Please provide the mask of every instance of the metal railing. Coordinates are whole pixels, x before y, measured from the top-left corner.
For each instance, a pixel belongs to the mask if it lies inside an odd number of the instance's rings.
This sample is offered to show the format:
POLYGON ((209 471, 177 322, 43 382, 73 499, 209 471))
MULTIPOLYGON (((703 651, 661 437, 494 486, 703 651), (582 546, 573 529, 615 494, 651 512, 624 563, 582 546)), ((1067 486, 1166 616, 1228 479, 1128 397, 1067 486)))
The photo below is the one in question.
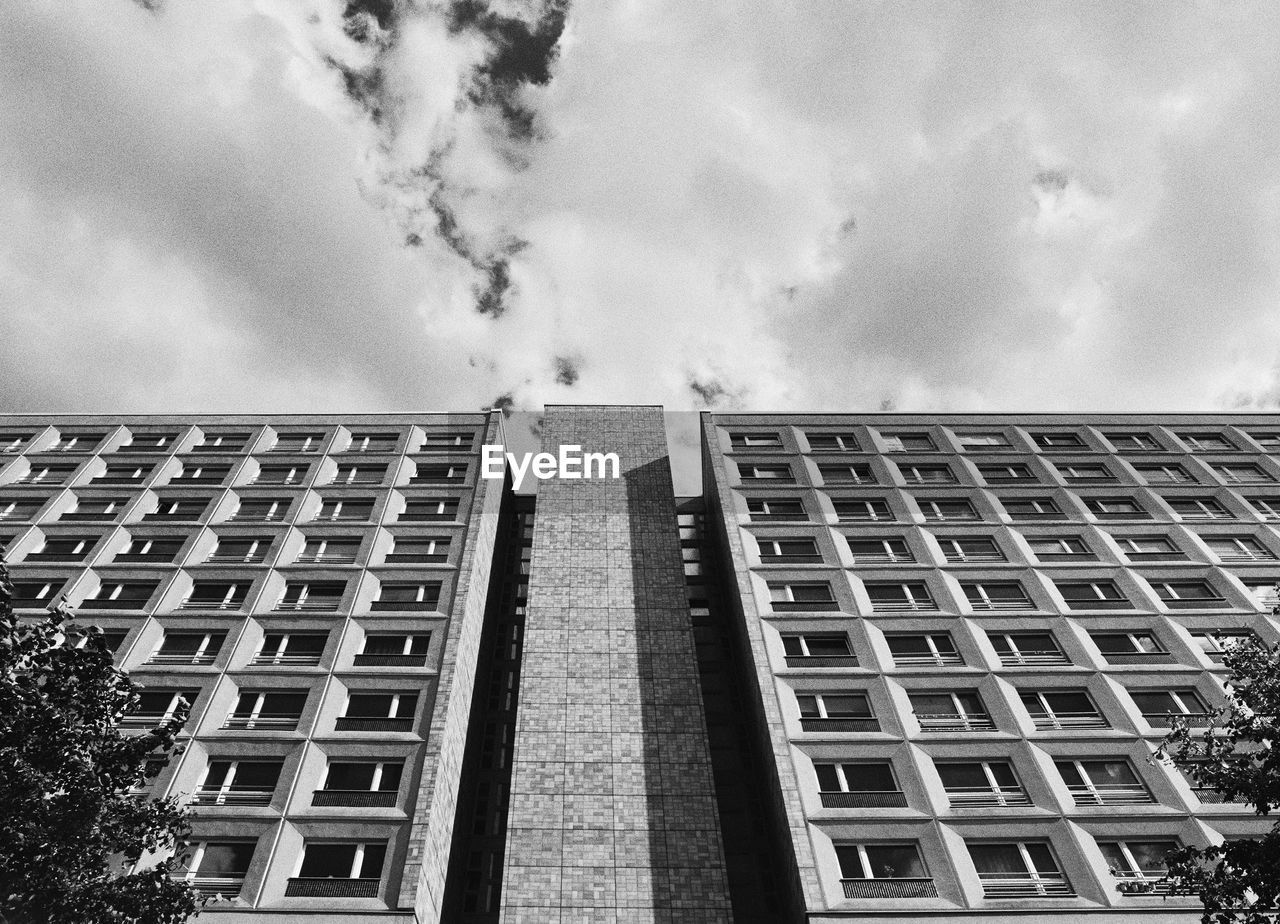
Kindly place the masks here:
POLYGON ((1141 785, 1122 783, 1110 783, 1112 784, 1071 785, 1067 787, 1077 805, 1115 805, 1149 803, 1155 800, 1141 785))
POLYGON ((820 793, 821 803, 824 808, 906 808, 908 803, 905 794, 900 791, 825 791, 820 793))
POLYGON ((218 651, 199 653, 170 653, 158 652, 148 659, 148 664, 206 666, 214 663, 217 657, 218 651))
POLYGON ((1212 724, 1215 717, 1214 713, 1196 712, 1194 713, 1171 713, 1153 714, 1143 713, 1143 718, 1150 726, 1164 728, 1171 727, 1174 718, 1183 720, 1192 727, 1206 727, 1212 724))
POLYGON ((287 880, 285 892, 286 897, 364 898, 376 898, 381 879, 374 878, 368 879, 346 878, 323 878, 295 877, 287 880))
POLYGON ((1125 652, 1119 653, 1103 652, 1104 659, 1111 664, 1173 663, 1174 659, 1170 653, 1162 651, 1155 651, 1151 652, 1125 652))
POLYGON ((1003 652, 999 654, 1002 665, 1007 666, 1041 666, 1055 664, 1070 664, 1070 661, 1063 652, 1054 650, 1037 651, 1003 652))
POLYGON ((902 612, 925 611, 935 611, 939 609, 934 600, 913 601, 880 601, 872 600, 872 612, 902 612))
POLYGON ((341 716, 336 718, 335 727, 336 731, 412 731, 412 717, 375 717, 341 716))
POLYGON ((845 717, 841 718, 801 717, 801 730, 808 732, 879 732, 881 728, 879 721, 873 717, 845 717))
POLYGON ((321 660, 321 654, 317 653, 297 654, 272 654, 264 653, 254 657, 251 663, 255 666, 311 666, 318 665, 321 660))
POLYGON ((376 600, 371 602, 371 611, 401 611, 424 610, 436 610, 439 605, 439 598, 428 598, 420 601, 376 600))
POLYGON ((845 898, 854 899, 890 899, 913 898, 935 898, 939 896, 932 878, 887 878, 885 879, 841 879, 845 898))
POLYGON ((427 656, 423 654, 399 654, 361 653, 354 656, 353 661, 354 666, 401 666, 406 667, 425 666, 427 656))
POLYGON ((245 880, 245 876, 203 876, 197 875, 187 880, 200 896, 217 897, 225 899, 235 898, 239 895, 245 880))
POLYGON ((269 805, 274 795, 274 789, 265 790, 252 788, 240 788, 234 786, 226 790, 214 787, 198 789, 194 792, 194 801, 197 805, 206 806, 217 806, 221 805, 238 806, 269 805))
POLYGON ((394 807, 397 802, 398 792, 394 790, 338 790, 327 789, 313 791, 312 806, 335 807, 394 807))
POLYGON ((1056 729, 1060 730, 1078 728, 1106 728, 1110 725, 1101 714, 1094 712, 1065 712, 1063 713, 1032 713, 1033 722, 1037 729, 1056 729))
POLYGON ((931 732, 975 732, 995 730, 995 724, 989 715, 983 714, 916 714, 916 718, 920 725, 922 731, 931 732))
POLYGON ((285 714, 254 714, 231 713, 223 724, 223 728, 253 729, 296 730, 301 715, 285 714))
POLYGON ((959 808, 1030 805, 1031 801, 1025 791, 1018 786, 1008 787, 987 787, 950 787, 945 790, 953 808, 959 808))
POLYGON ((787 655, 786 660, 786 666, 792 668, 806 668, 857 667, 858 661, 855 655, 836 656, 832 655, 818 656, 807 656, 787 655))
POLYGON ((1045 897, 1050 898, 1074 896, 1074 891, 1065 877, 1061 874, 999 873, 980 873, 979 878, 983 886, 984 898, 1030 898, 1045 897))

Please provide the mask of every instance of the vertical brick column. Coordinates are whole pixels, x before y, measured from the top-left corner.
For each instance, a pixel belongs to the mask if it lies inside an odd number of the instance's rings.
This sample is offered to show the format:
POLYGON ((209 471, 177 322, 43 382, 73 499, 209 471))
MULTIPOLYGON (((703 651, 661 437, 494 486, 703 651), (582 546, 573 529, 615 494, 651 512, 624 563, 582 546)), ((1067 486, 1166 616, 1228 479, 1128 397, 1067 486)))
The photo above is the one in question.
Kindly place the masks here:
POLYGON ((503 922, 728 922, 730 914, 708 745, 676 523, 674 497, 661 408, 555 407, 546 410, 542 449, 555 454, 562 444, 618 454, 622 477, 587 480, 549 479, 538 485, 502 902, 503 922))

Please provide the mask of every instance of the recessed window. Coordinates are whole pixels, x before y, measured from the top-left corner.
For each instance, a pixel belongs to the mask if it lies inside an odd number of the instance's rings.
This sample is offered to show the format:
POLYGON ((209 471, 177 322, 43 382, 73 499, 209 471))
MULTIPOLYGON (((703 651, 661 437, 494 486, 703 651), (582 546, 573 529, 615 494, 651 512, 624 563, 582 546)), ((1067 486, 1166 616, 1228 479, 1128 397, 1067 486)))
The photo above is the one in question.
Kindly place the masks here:
POLYGON ((1043 730, 1058 730, 1080 728, 1103 728, 1110 727, 1085 690, 1047 690, 1021 693, 1020 700, 1030 714, 1036 728, 1043 730))
POLYGON ((386 853, 386 842, 338 843, 324 843, 309 841, 305 843, 297 875, 287 881, 285 892, 286 897, 310 897, 373 898, 377 896, 386 853))
POLYGON ((385 557, 385 562, 389 564, 405 564, 442 563, 447 562, 451 543, 450 538, 446 536, 438 537, 411 537, 397 536, 392 548, 385 557))
POLYGON ((1103 432, 1105 437, 1117 451, 1147 452, 1161 451, 1165 448, 1155 437, 1148 433, 1142 432, 1103 432))
POLYGON ((739 463, 738 467, 741 479, 745 481, 770 481, 778 483, 794 483, 795 479, 790 464, 739 463))
POLYGON ((801 500, 793 498, 750 498, 747 502, 748 512, 751 520, 763 522, 772 521, 803 521, 809 519, 801 500))
POLYGON ((818 470, 823 482, 827 484, 876 484, 876 479, 869 464, 844 464, 840 465, 820 464, 818 470))
POLYGON ((772 606, 775 611, 802 611, 806 609, 829 610, 839 609, 828 582, 769 582, 768 587, 772 606))
POLYGON ((316 517, 317 521, 325 520, 332 521, 367 521, 372 515, 374 501, 372 499, 362 498, 351 499, 345 498, 325 498, 316 517))
MULTIPOLYGON (((91 498, 81 497, 75 499, 75 507, 60 516, 60 520, 71 521, 114 521, 129 503, 129 498, 121 497, 103 498, 99 497, 91 498)), ((12 503, 0 498, 0 520, 6 519, 5 513, 12 503)), ((28 515, 33 514, 42 506, 42 502, 30 502, 31 509, 28 515)))
POLYGON ((12 522, 30 520, 44 505, 46 498, 32 499, 0 498, 0 522, 12 522))
POLYGON ((1140 780, 1130 763, 1122 758, 1108 759, 1055 759, 1055 766, 1077 805, 1116 805, 1150 803, 1153 799, 1140 780))
POLYGON ((818 781, 822 806, 829 808, 898 808, 907 806, 905 795, 900 791, 890 761, 861 763, 815 763, 814 768, 818 781))
POLYGON ((1004 610, 1018 610, 1032 608, 1033 604, 1020 582, 975 582, 962 584, 962 588, 970 605, 975 611, 1004 610))
POLYGON ((253 484, 278 485, 293 485, 300 484, 305 481, 309 471, 309 466, 303 465, 299 466, 262 466, 254 480, 253 484))
POLYGON ((1090 638, 1110 664, 1139 664, 1169 662, 1173 660, 1150 632, 1142 631, 1130 632, 1102 632, 1090 633, 1090 638))
POLYGON ((206 433, 202 442, 193 447, 191 451, 215 453, 219 452, 232 453, 243 451, 251 436, 246 433, 206 433))
POLYGON ((150 521, 162 521, 169 522, 198 520, 206 513, 212 498, 202 497, 200 498, 161 498, 158 502, 157 509, 147 514, 144 519, 150 521))
POLYGON ((195 793, 195 800, 198 805, 207 806, 230 805, 253 805, 260 806, 270 804, 283 766, 283 760, 230 759, 226 760, 212 760, 207 767, 203 778, 195 793))
POLYGON ((274 609, 281 610, 318 611, 330 612, 338 609, 345 591, 345 582, 291 582, 286 583, 285 590, 274 609))
POLYGON ((133 433, 130 442, 119 447, 116 451, 141 453, 148 452, 166 452, 171 451, 179 435, 177 432, 152 432, 150 433, 133 433))
POLYGON ((150 475, 154 467, 153 465, 118 464, 112 464, 107 466, 104 472, 94 478, 95 483, 102 484, 115 484, 138 485, 144 482, 150 475))
POLYGON ((134 728, 151 728, 172 721, 184 706, 190 707, 201 693, 199 689, 152 688, 139 691, 136 707, 125 715, 120 723, 124 726, 134 728))
POLYGON ((239 693, 235 705, 223 727, 250 730, 272 730, 283 731, 296 729, 307 700, 308 693, 304 690, 250 690, 239 693))
POLYGON ((893 657, 895 667, 940 667, 960 665, 964 662, 948 633, 935 633, 931 634, 892 634, 886 636, 886 642, 893 657))
POLYGON ((230 899, 239 895, 248 872, 256 846, 256 840, 241 841, 203 840, 193 844, 188 864, 182 878, 192 886, 200 896, 230 899))
POLYGON ((966 845, 982 885, 984 898, 1051 898, 1068 897, 1075 894, 1070 882, 1060 869, 1050 845, 1042 841, 1025 841, 998 843, 966 841, 966 845))
POLYGON ((1007 560, 994 538, 985 536, 964 536, 960 537, 936 537, 946 559, 950 563, 996 562, 1007 560))
POLYGON ((343 485, 374 485, 381 484, 386 475, 387 465, 351 464, 338 465, 337 471, 332 483, 343 485))
POLYGON ((379 596, 372 604, 372 610, 433 610, 439 606, 442 587, 442 581, 428 582, 383 582, 379 589, 379 596))
POLYGON ((1006 451, 1012 448, 1010 441, 1005 434, 998 432, 979 432, 975 433, 955 433, 956 440, 964 452, 987 452, 1006 451))
POLYGON ((971 503, 965 499, 933 499, 915 498, 925 520, 931 522, 962 521, 971 521, 979 519, 979 515, 971 503))
POLYGON ((348 696, 344 714, 336 719, 336 731, 411 731, 419 696, 414 692, 352 692, 348 696))
POLYGON ((146 606, 158 586, 158 582, 111 581, 101 583, 97 589, 81 603, 82 608, 111 609, 140 609, 146 606))
POLYGON ((1059 464, 1057 467, 1064 480, 1070 484, 1094 484, 1117 481, 1115 474, 1106 466, 1100 463, 1094 464, 1075 463, 1073 464, 1059 464))
POLYGON ((1071 663, 1057 644, 1052 634, 1047 632, 1015 632, 991 635, 990 640, 1004 666, 1035 666, 1071 663))
POLYGON ((453 464, 417 465, 414 476, 410 480, 410 484, 460 484, 466 481, 468 470, 468 465, 464 463, 453 464))
POLYGON ((73 465, 38 464, 33 466, 23 475, 14 482, 18 484, 62 485, 70 481, 79 466, 73 465))
POLYGON ((298 562, 311 563, 350 564, 355 562, 362 542, 359 536, 340 536, 334 537, 324 536, 322 537, 308 537, 297 559, 298 562))
POLYGON ((41 546, 27 555, 23 561, 30 562, 56 562, 77 563, 83 561, 97 543, 100 537, 96 536, 80 536, 76 537, 60 536, 45 539, 41 546))
POLYGON ((1241 628, 1196 632, 1192 632, 1193 639, 1210 660, 1216 663, 1222 663, 1226 652, 1236 645, 1256 641, 1257 637, 1252 631, 1241 628))
POLYGON ((1280 431, 1247 431, 1248 435, 1256 442, 1260 445, 1263 450, 1268 453, 1275 453, 1280 452, 1280 431))
POLYGON ((1194 724, 1202 725, 1211 718, 1210 709, 1194 689, 1183 689, 1139 691, 1129 690, 1130 696, 1141 711, 1144 719, 1154 727, 1168 727, 1173 717, 1180 717, 1194 724))
POLYGON ((735 450, 764 449, 782 449, 782 443, 780 435, 776 432, 754 432, 752 433, 735 433, 730 435, 731 446, 735 450))
POLYGON ((351 442, 347 448, 347 452, 388 453, 393 452, 398 448, 399 436, 395 433, 354 432, 351 437, 351 442))
POLYGON ((1149 484, 1193 484, 1198 483, 1196 478, 1182 465, 1175 463, 1165 463, 1154 465, 1134 465, 1135 471, 1149 484))
POLYGON ((237 610, 243 607, 251 582, 195 581, 191 590, 179 606, 183 609, 230 610, 237 610))
POLYGON ((172 632, 166 631, 160 645, 149 659, 150 663, 186 665, 210 665, 214 662, 226 637, 226 632, 172 632))
POLYGON ((212 563, 218 562, 237 563, 261 563, 265 561, 273 542, 272 536, 228 536, 219 538, 217 544, 207 560, 212 563))
POLYGON ((860 450, 860 445, 855 435, 851 433, 826 433, 806 432, 805 436, 811 451, 817 452, 834 451, 856 452, 860 450))
POLYGON ((1107 580, 1073 582, 1059 581, 1054 583, 1068 607, 1085 609, 1092 608, 1114 608, 1127 607, 1131 604, 1128 599, 1112 581, 1107 580))
POLYGON ((1234 519, 1233 515, 1217 500, 1211 497, 1164 497, 1165 502, 1184 520, 1207 520, 1234 519))
POLYGON ((275 443, 271 448, 271 452, 290 453, 308 453, 319 452, 325 440, 325 433, 286 433, 278 435, 275 443))
POLYGON ((937 898, 936 888, 929 875, 915 843, 882 843, 878 844, 837 844, 835 848, 840 868, 844 897, 849 899, 868 898, 872 899, 937 898))
POLYGON ((328 641, 328 633, 266 633, 253 660, 253 665, 290 666, 313 666, 319 664, 328 641))
POLYGON ((1206 452, 1233 451, 1238 449, 1231 441, 1221 434, 1213 433, 1191 433, 1183 432, 1176 435, 1193 451, 1206 452))
POLYGON ((1133 535, 1112 537, 1124 554, 1132 561, 1138 562, 1145 561, 1178 560, 1188 557, 1169 536, 1158 534, 1152 535, 1133 535))
POLYGON ((1017 806, 1030 805, 1030 800, 1018 779, 1011 764, 1006 761, 991 760, 967 762, 939 762, 935 765, 952 807, 961 808, 1017 806))
POLYGON ((951 733, 993 731, 995 726, 977 691, 953 692, 910 692, 909 699, 914 715, 923 732, 947 732, 951 733))
POLYGON ((56 591, 64 585, 66 579, 62 577, 39 577, 23 575, 21 579, 13 582, 13 591, 12 604, 14 608, 29 608, 46 607, 54 600, 56 591))
POLYGON ((1222 480, 1230 484, 1258 484, 1274 482, 1275 478, 1257 465, 1251 464, 1234 463, 1230 464, 1217 464, 1212 467, 1222 480))
POLYGON ((230 473, 231 467, 227 465, 195 465, 184 463, 181 472, 170 480, 170 484, 196 485, 220 485, 230 473))
POLYGON ((32 432, 8 431, 0 431, 0 454, 12 454, 19 453, 34 436, 32 432))
POLYGON ((849 645, 847 637, 839 633, 800 633, 782 635, 787 667, 850 667, 857 666, 857 660, 849 645))
POLYGON ((1176 608, 1182 608, 1202 606, 1221 606, 1226 604, 1225 600, 1212 585, 1204 581, 1157 581, 1151 580, 1151 584, 1164 605, 1176 608))
POLYGON ((1151 519, 1151 514, 1144 509, 1136 499, 1128 497, 1090 497, 1084 499, 1087 509, 1097 518, 1107 520, 1132 519, 1151 519))
POLYGON ((978 466, 978 470, 987 484, 1038 483, 1039 480, 1029 466, 1021 463, 1011 463, 1007 464, 984 464, 978 466))
MULTIPOLYGON (((1249 496, 1245 498, 1263 520, 1280 520, 1280 496, 1249 496)), ((2 509, 2 502, 0 502, 0 509, 2 509)))
POLYGON ((59 438, 46 450, 51 452, 84 453, 90 453, 101 443, 105 436, 104 432, 66 432, 61 434, 59 438))
POLYGON ((855 564, 888 564, 914 562, 914 557, 904 538, 896 536, 884 537, 846 537, 855 564))
POLYGON ((906 483, 917 484, 954 483, 958 480, 949 465, 943 464, 901 464, 897 466, 906 483))
POLYGON ((354 664, 358 666, 425 666, 431 638, 430 633, 371 633, 365 636, 361 651, 354 656, 354 664))
POLYGON ((896 520, 887 501, 879 498, 867 498, 863 499, 833 499, 833 507, 837 515, 837 519, 842 522, 891 521, 896 520))
POLYGON ((1037 497, 1035 498, 1001 498, 1000 500, 1007 514, 1014 520, 1033 520, 1062 519, 1064 514, 1054 499, 1047 497, 1037 497))
POLYGON ((1049 432, 1045 433, 1035 433, 1031 436, 1037 446, 1043 450, 1078 450, 1087 448, 1086 442, 1077 434, 1068 432, 1049 432))
POLYGON ((936 446, 932 438, 926 433, 898 432, 890 433, 882 432, 881 436, 885 444, 886 452, 936 451, 936 446))
POLYGON ((1181 846, 1176 839, 1157 840, 1098 840, 1098 847, 1106 860, 1112 876, 1118 879, 1122 886, 1126 883, 1142 884, 1141 892, 1167 892, 1170 885, 1166 878, 1167 870, 1167 855, 1181 846))
MULTIPOLYGON (((404 512, 398 517, 399 521, 407 522, 416 521, 457 521, 459 512, 459 501, 454 498, 423 498, 407 500, 404 512)), ((370 512, 372 511, 372 504, 370 500, 370 512)))
POLYGON ((331 761, 328 766, 322 787, 313 793, 312 805, 320 806, 365 807, 395 807, 403 771, 403 761, 331 761))
POLYGON ((293 501, 289 498, 258 498, 241 500, 233 519, 240 521, 278 522, 284 520, 293 501))
POLYGON ((1248 535, 1219 535, 1200 537, 1223 562, 1241 562, 1274 560, 1278 557, 1254 536, 1248 535))
POLYGON ((866 583, 865 588, 874 612, 929 611, 936 610, 938 606, 932 597, 926 584, 922 582, 910 582, 906 583, 866 583))
POLYGON ((473 446, 474 433, 468 432, 427 431, 418 451, 453 451, 468 450, 473 446))
POLYGON ((1055 535, 1051 536, 1029 536, 1025 538, 1038 561, 1047 562, 1066 560, 1096 560, 1097 556, 1090 548, 1081 535, 1055 535))
POLYGON ((830 692, 826 693, 798 693, 796 697, 801 717, 801 727, 803 731, 860 732, 876 732, 880 730, 879 722, 874 716, 867 696, 862 693, 830 692))
POLYGON ((796 563, 822 561, 815 539, 810 538, 791 538, 781 539, 757 538, 761 563, 796 563))

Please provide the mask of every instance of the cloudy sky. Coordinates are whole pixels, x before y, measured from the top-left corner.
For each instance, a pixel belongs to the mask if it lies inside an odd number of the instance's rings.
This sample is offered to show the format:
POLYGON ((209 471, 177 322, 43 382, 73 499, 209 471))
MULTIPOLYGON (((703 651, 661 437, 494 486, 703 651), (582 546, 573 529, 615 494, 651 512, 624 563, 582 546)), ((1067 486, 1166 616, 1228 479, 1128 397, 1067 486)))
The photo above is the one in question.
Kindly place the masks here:
POLYGON ((940 3, 570 0, 32 0, 0 8, 0 410, 271 411, 474 409, 506 396, 516 409, 556 402, 645 402, 686 409, 1020 410, 1275 408, 1280 402, 1280 11, 1277 3, 940 3))

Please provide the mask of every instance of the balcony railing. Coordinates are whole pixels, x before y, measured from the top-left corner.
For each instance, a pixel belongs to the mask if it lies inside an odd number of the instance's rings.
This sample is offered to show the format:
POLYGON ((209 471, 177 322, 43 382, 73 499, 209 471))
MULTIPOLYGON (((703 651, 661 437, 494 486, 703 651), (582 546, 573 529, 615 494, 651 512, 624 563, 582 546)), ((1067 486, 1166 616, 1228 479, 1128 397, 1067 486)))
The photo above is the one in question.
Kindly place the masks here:
POLYGON ((335 727, 336 731, 382 731, 405 732, 412 731, 413 717, 375 717, 341 716, 336 719, 335 727))
POLYGON ((394 790, 377 791, 363 790, 333 790, 328 789, 313 791, 312 806, 333 807, 394 807, 397 802, 398 792, 394 790))
POLYGON ((245 876, 201 876, 197 875, 187 880, 201 897, 216 897, 226 899, 234 898, 239 895, 245 880, 245 876))
POLYGON ((978 732, 995 730, 995 724, 989 715, 983 714, 968 714, 964 715, 950 714, 915 714, 922 731, 927 732, 978 732))
POLYGON ((1128 551, 1125 554, 1131 562, 1152 562, 1185 560, 1188 556, 1183 550, 1165 550, 1146 552, 1128 551))
POLYGON ((209 788, 197 789, 194 794, 194 800, 197 805, 204 806, 262 806, 269 805, 274 795, 274 789, 265 790, 253 788, 239 788, 234 786, 229 789, 209 788))
POLYGON ((357 558, 353 555, 311 554, 313 555, 299 555, 295 563, 338 565, 354 564, 357 558))
POLYGON ((381 600, 372 601, 371 610, 376 611, 401 611, 434 610, 439 607, 439 598, 429 598, 419 601, 381 600))
POLYGON ((1104 599, 1100 598, 1090 599, 1064 599, 1067 607, 1072 610, 1109 609, 1127 609, 1132 608, 1132 603, 1127 599, 1104 599))
POLYGON ((185 610, 199 610, 232 611, 242 609, 246 598, 242 596, 237 598, 226 600, 221 599, 213 600, 187 599, 179 604, 178 609, 185 610))
POLYGON ((339 609, 341 598, 324 598, 326 599, 294 601, 282 600, 273 608, 277 611, 331 612, 339 609))
POLYGON ((80 609, 143 609, 150 598, 149 594, 146 598, 88 599, 81 601, 80 609))
POLYGON ((285 892, 286 897, 362 898, 376 898, 381 879, 329 878, 308 878, 296 877, 288 879, 285 892))
POLYGON ((425 666, 427 657, 425 654, 401 654, 361 653, 354 656, 353 662, 354 666, 382 666, 415 667, 425 666))
POLYGON ((903 612, 926 611, 935 611, 939 608, 934 600, 910 601, 880 601, 872 600, 872 608, 874 612, 903 612))
POLYGON ((255 656, 251 663, 255 666, 314 666, 320 663, 322 656, 318 653, 292 654, 276 654, 266 653, 255 656))
POLYGON ((1111 783, 1113 784, 1071 785, 1067 787, 1077 805, 1117 805, 1149 803, 1153 801, 1151 795, 1140 785, 1121 783, 1111 783))
POLYGON ((1007 666, 1041 666, 1065 664, 1071 663, 1063 652, 1055 650, 1043 650, 1039 651, 1004 652, 999 654, 1002 665, 1007 666))
POLYGON ((947 788, 946 792, 953 808, 963 808, 1005 806, 1022 806, 1031 804, 1029 797, 1020 787, 961 787, 947 788))
POLYGON ((856 656, 851 655, 839 656, 834 655, 818 656, 799 656, 787 655, 785 664, 790 668, 850 668, 859 666, 856 656))
POLYGON ((1173 718, 1184 720, 1190 727, 1206 727, 1212 724, 1216 716, 1212 713, 1196 712, 1194 713, 1173 713, 1153 714, 1143 713, 1143 717, 1151 727, 1167 728, 1172 726, 1173 718))
POLYGON ((841 608, 839 602, 835 600, 817 600, 813 601, 771 601, 771 609, 775 612, 799 612, 822 611, 837 611, 841 608))
POLYGON ((1221 792, 1215 789, 1208 787, 1193 787, 1192 791, 1201 802, 1205 804, 1247 804, 1247 800, 1243 797, 1228 798, 1221 792))
POLYGON ((130 728, 143 728, 150 729, 158 726, 165 722, 171 721, 174 717, 174 713, 134 713, 123 716, 119 723, 121 727, 130 728))
POLYGON ((443 563, 448 562, 448 555, 443 553, 388 553, 384 561, 388 564, 410 564, 443 563))
POLYGON ((801 730, 808 732, 879 732, 881 728, 879 721, 874 717, 801 717, 801 730))
POLYGON ((173 653, 157 652, 148 660, 147 664, 168 665, 178 665, 205 666, 213 664, 217 658, 218 652, 189 653, 173 653))
POLYGON ((1053 714, 1032 714, 1034 724, 1037 729, 1056 729, 1061 730, 1079 728, 1106 728, 1110 725, 1103 716, 1095 712, 1086 713, 1082 712, 1065 712, 1053 714))
POLYGON ((973 611, 1001 611, 1035 609, 1032 601, 1026 598, 1018 600, 968 600, 973 611))
POLYGON ((820 793, 821 803, 824 808, 904 808, 908 806, 905 794, 900 791, 825 791, 820 793))
POLYGON ((1109 664, 1127 664, 1131 665, 1173 663, 1175 659, 1167 652, 1159 651, 1151 652, 1126 652, 1120 653, 1104 652, 1103 656, 1109 664))
POLYGON ((893 655, 895 667, 936 667, 959 666, 963 665, 963 660, 957 652, 956 654, 945 654, 893 655))
POLYGON ((1005 899, 1004 898, 1070 897, 1075 894, 1069 882, 1060 874, 1041 874, 1034 876, 1028 873, 1021 874, 1001 872, 997 873, 980 873, 979 878, 983 886, 985 898, 1005 899))
POLYGON ((273 730, 296 730, 301 716, 292 714, 254 714, 231 713, 222 727, 229 729, 273 730))
POLYGON ((1171 882, 1161 874, 1113 873, 1112 874, 1117 881, 1116 890, 1122 894, 1133 896, 1165 896, 1170 894, 1172 886, 1171 882))
POLYGON ((884 879, 841 879, 845 898, 854 899, 893 899, 916 898, 937 898, 938 894, 933 880, 929 878, 888 878, 884 879))

